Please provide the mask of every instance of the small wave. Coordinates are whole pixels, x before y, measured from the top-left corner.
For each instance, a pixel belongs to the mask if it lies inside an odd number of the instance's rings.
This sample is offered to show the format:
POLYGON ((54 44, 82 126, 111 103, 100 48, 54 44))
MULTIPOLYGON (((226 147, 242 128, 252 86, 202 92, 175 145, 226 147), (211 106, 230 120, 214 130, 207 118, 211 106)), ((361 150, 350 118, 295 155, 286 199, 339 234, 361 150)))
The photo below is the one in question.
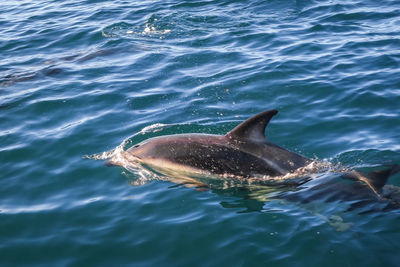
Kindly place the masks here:
POLYGON ((114 155, 120 153, 118 152, 124 148, 121 146, 124 142, 117 147, 111 150, 100 153, 96 153, 91 155, 84 155, 83 158, 87 159, 100 160, 104 160, 112 158, 114 155))
POLYGON ((169 126, 168 124, 156 123, 145 127, 140 131, 131 137, 129 138, 124 139, 121 144, 118 145, 118 146, 111 150, 100 153, 96 153, 91 155, 85 155, 82 157, 86 159, 101 160, 105 160, 113 158, 117 159, 123 154, 124 150, 128 145, 133 143, 132 140, 135 137, 139 135, 144 135, 144 134, 152 132, 153 133, 161 131, 164 127, 169 126))
POLYGON ((137 134, 145 134, 149 132, 153 132, 153 133, 161 131, 164 127, 169 126, 168 124, 159 123, 155 123, 157 124, 153 124, 145 127, 137 134))
POLYGON ((30 213, 34 213, 50 211, 56 209, 60 207, 61 206, 57 204, 43 203, 45 204, 41 204, 22 206, 0 206, 0 214, 11 214, 30 213))

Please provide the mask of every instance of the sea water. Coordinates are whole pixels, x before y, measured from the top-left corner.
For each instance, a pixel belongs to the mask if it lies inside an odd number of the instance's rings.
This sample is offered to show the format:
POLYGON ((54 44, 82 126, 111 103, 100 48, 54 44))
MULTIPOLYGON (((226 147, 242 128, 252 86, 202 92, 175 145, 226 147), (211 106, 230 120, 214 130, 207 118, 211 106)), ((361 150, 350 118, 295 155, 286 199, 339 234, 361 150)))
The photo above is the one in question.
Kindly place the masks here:
MULTIPOLYGON (((274 108, 280 110, 267 128, 266 135, 271 142, 308 157, 351 168, 373 168, 400 162, 400 1, 323 0, 319 1, 181 1, 45 1, 2 1, 0 15, 0 266, 91 266, 399 266, 400 216, 399 209, 372 209, 377 203, 367 203, 360 208, 349 209, 353 201, 337 198, 327 201, 306 188, 291 188, 301 199, 280 198, 281 193, 268 188, 254 192, 240 187, 218 188, 205 191, 178 185, 168 180, 148 178, 147 174, 117 167, 110 168, 85 156, 111 151, 127 139, 126 148, 149 137, 181 133, 225 134, 242 121, 259 112, 274 108)), ((349 185, 333 173, 321 173, 310 182, 330 181, 349 185)), ((387 182, 393 188, 400 186, 400 178, 398 174, 387 182)))

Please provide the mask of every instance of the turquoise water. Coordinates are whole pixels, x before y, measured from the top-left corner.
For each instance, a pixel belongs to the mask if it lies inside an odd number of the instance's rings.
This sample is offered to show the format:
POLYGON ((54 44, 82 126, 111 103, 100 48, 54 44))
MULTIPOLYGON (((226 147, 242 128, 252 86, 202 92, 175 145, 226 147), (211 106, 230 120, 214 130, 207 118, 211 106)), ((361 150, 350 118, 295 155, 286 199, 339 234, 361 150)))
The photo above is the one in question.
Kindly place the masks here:
MULTIPOLYGON (((111 150, 126 140, 133 144, 150 137, 167 134, 196 132, 224 134, 249 116, 274 107, 280 111, 268 127, 267 136, 272 142, 303 155, 351 167, 374 167, 384 164, 400 163, 400 2, 394 1, 73 1, 6 1, 0 11, 0 229, 0 265, 97 266, 311 266, 398 266, 400 243, 400 209, 386 209, 373 202, 354 209, 348 209, 357 199, 336 198, 332 201, 313 195, 312 186, 298 189, 293 198, 270 198, 266 190, 253 195, 239 188, 200 191, 159 179, 143 179, 121 168, 108 168, 100 161, 90 160, 84 156, 111 150)), ((352 184, 326 172, 312 181, 318 185, 335 182, 344 187, 352 184)), ((400 178, 397 174, 388 181, 391 189, 400 187, 400 178)))

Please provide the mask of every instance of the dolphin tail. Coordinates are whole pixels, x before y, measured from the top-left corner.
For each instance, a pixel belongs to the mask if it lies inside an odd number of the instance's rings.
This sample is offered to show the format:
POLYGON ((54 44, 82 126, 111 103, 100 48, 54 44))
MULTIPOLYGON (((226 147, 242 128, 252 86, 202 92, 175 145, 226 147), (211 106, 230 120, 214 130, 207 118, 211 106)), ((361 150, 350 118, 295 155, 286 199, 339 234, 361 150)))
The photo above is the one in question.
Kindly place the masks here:
POLYGON ((395 174, 399 172, 400 172, 400 165, 398 164, 394 164, 396 165, 393 165, 389 168, 381 170, 369 172, 370 173, 365 173, 361 171, 353 171, 349 173, 344 174, 342 177, 348 179, 365 182, 364 183, 368 186, 369 186, 371 190, 379 196, 383 186, 384 186, 389 178, 390 177, 395 174))

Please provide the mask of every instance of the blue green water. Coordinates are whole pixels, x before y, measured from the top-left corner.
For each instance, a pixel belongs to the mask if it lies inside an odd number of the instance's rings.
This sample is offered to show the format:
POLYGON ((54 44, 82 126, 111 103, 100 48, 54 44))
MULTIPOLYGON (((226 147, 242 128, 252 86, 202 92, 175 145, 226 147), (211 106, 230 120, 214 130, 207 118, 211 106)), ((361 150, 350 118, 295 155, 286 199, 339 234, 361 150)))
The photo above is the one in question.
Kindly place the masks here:
MULTIPOLYGON (((137 177, 121 168, 107 168, 102 162, 83 158, 89 155, 113 149, 126 139, 136 142, 158 135, 194 132, 224 134, 243 120, 261 111, 274 108, 280 111, 268 127, 267 135, 270 141, 309 157, 322 159, 352 167, 369 167, 400 162, 400 1, 277 1, 90 1, 5 1, 0 11, 0 265, 103 266, 399 266, 400 212, 398 208, 367 212, 374 204, 348 211, 349 201, 340 199, 333 201, 314 200, 307 203, 259 196, 253 198, 238 189, 201 191, 156 179, 134 186, 137 177)), ((390 186, 400 186, 400 178, 398 174, 389 179, 390 186)), ((321 174, 318 179, 334 179, 334 174, 321 174)), ((305 199, 310 192, 299 190, 305 199)))

